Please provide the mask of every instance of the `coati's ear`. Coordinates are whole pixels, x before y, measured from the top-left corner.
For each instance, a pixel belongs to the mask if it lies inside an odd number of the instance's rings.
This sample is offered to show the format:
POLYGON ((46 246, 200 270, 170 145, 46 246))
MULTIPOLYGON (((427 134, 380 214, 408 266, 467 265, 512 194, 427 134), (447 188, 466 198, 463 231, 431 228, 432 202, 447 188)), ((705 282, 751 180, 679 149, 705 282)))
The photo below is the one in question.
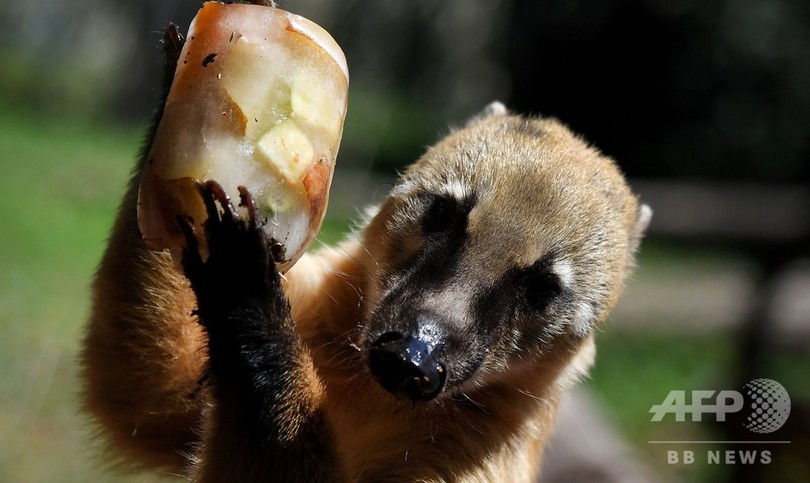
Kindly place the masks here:
POLYGON ((649 205, 643 203, 639 205, 636 221, 631 238, 631 248, 634 253, 636 251, 652 219, 653 211, 649 205))
POLYGON ((503 116, 508 114, 507 109, 504 104, 499 101, 494 101, 489 104, 480 112, 467 121, 469 122, 465 125, 470 126, 488 118, 498 116, 503 116))

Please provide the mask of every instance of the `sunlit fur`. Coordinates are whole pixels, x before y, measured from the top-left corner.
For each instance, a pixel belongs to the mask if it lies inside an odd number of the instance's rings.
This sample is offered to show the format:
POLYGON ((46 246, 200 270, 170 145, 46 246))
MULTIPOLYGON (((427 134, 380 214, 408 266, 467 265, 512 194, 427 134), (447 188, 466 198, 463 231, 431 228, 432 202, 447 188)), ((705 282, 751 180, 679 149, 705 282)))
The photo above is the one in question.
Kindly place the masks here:
MULTIPOLYGON (((296 377, 308 378, 313 391, 297 396, 325 416, 339 464, 338 481, 534 481, 561 395, 589 370, 594 358, 593 329, 605 320, 618 299, 648 218, 613 163, 554 120, 512 116, 497 103, 437 144, 405 172, 389 196, 352 235, 337 247, 322 247, 301 259, 284 277, 295 326, 306 348, 304 368, 289 368, 296 377), (449 384, 435 400, 422 404, 401 401, 381 389, 366 369, 366 345, 385 326, 395 325, 409 316, 390 303, 406 299, 408 307, 437 313, 457 342, 448 350, 449 384), (447 281, 424 290, 410 279, 409 267, 426 245, 422 224, 430 197, 435 195, 472 199, 462 243, 447 281), (532 312, 515 275, 544 259, 563 287, 560 295, 532 312)), ((196 445, 217 422, 208 420, 217 402, 197 388, 205 358, 205 339, 191 314, 194 296, 168 254, 147 252, 138 236, 134 217, 137 174, 126 197, 94 287, 94 307, 84 353, 87 407, 97 416, 120 459, 194 475, 234 455, 216 454, 196 445)))

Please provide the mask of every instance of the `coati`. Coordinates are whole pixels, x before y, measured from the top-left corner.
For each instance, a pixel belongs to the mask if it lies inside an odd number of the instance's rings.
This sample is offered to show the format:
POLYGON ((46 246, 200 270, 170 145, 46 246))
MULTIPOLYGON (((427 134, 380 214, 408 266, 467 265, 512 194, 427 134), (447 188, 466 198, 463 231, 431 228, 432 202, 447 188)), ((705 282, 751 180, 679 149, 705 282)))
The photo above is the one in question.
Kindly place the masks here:
MULTIPOLYGON (((95 415, 119 458, 135 465, 156 467, 200 481, 534 481, 561 395, 586 373, 594 358, 594 332, 615 306, 651 212, 634 197, 614 163, 554 120, 513 115, 496 102, 432 147, 403 174, 389 195, 342 244, 305 255, 287 274, 279 275, 251 210, 251 193, 243 192, 239 208, 226 197, 213 179, 199 188, 210 214, 205 226, 210 256, 202 262, 189 224, 177 220, 189 243, 179 267, 168 253, 147 251, 137 229, 137 191, 145 155, 140 156, 93 285, 93 307, 82 354, 85 406, 95 415)), ((166 32, 167 86, 183 39, 172 26, 166 32)))

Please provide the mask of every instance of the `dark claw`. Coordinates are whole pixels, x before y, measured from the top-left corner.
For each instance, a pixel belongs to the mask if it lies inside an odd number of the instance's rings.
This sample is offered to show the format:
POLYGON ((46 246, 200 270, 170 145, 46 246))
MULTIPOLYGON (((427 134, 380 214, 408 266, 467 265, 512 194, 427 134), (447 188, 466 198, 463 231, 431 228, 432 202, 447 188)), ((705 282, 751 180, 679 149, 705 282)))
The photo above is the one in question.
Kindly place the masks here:
POLYGON ((195 185, 205 205, 208 220, 215 221, 220 220, 230 222, 236 222, 240 221, 240 217, 231 202, 230 198, 219 183, 213 180, 209 180, 204 183, 197 181, 195 185), (222 214, 216 204, 219 203, 222 210, 222 214))
POLYGON ((208 220, 219 220, 219 211, 214 200, 210 195, 210 191, 207 184, 197 181, 195 181, 195 185, 205 206, 208 220))
POLYGON ((246 187, 242 186, 238 186, 238 190, 240 194, 240 205, 246 208, 248 215, 248 221, 250 229, 254 229, 257 225, 257 211, 255 203, 252 196, 249 192, 246 187))
MULTIPOLYGON (((213 180, 208 180, 205 184, 206 187, 217 201, 218 201, 223 210, 222 217, 222 221, 232 222, 239 221, 240 217, 236 211, 229 197, 220 184, 213 180)), ((210 211, 208 216, 211 216, 210 211)))
POLYGON ((175 24, 170 23, 164 33, 163 44, 166 57, 174 66, 179 59, 181 51, 186 40, 175 24))

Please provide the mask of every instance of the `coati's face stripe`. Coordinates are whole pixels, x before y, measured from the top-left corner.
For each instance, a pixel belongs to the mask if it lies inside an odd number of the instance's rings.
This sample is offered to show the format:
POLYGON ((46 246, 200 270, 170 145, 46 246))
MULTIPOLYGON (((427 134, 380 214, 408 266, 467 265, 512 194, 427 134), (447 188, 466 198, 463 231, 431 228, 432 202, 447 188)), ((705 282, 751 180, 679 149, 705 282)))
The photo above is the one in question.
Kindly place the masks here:
POLYGON ((447 385, 452 386, 470 378, 483 361, 489 341, 489 333, 469 322, 476 318, 472 311, 476 294, 466 279, 464 257, 468 239, 468 218, 476 203, 476 198, 462 183, 448 183, 433 192, 408 186, 399 186, 392 198, 395 204, 400 203, 392 218, 400 221, 388 228, 398 230, 389 239, 395 242, 386 255, 390 269, 380 281, 380 295, 366 325, 365 341, 367 346, 393 334, 416 338, 428 333, 441 342, 429 344, 441 353, 441 361, 448 368, 447 385))
MULTIPOLYGON (((587 333, 589 329, 589 325, 596 315, 596 310, 590 303, 584 300, 574 300, 571 305, 571 317, 573 326, 575 333, 583 335, 587 333)), ((576 293, 578 285, 576 279, 576 273, 573 265, 569 260, 563 259, 558 259, 554 261, 551 271, 556 274, 559 279, 562 290, 568 293, 576 293)))
POLYGON ((367 268, 374 274, 364 292, 366 316, 362 324, 360 347, 371 347, 380 336, 420 337, 425 333, 433 334, 423 357, 436 358, 447 370, 445 392, 481 382, 487 373, 496 377, 518 361, 538 361, 561 344, 573 343, 590 332, 615 303, 628 262, 631 228, 627 220, 635 219, 636 203, 611 163, 554 122, 507 117, 493 120, 482 120, 448 137, 408 170, 367 227, 363 239, 371 261, 367 268))

